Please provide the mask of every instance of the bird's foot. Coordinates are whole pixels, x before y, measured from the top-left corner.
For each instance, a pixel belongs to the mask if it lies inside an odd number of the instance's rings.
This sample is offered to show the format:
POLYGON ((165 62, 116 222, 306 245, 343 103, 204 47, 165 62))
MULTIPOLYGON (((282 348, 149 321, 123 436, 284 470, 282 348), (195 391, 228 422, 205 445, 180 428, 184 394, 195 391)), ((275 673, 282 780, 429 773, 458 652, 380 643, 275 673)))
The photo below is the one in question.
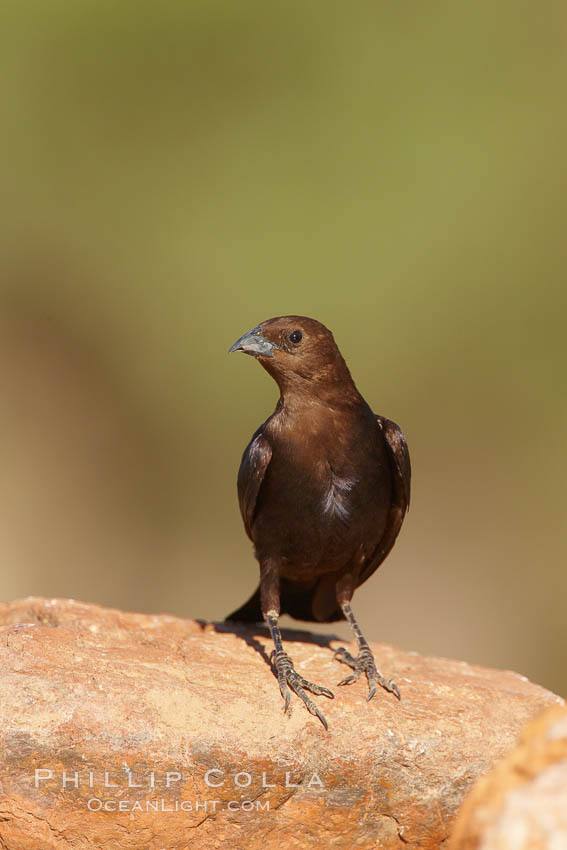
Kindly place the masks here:
POLYGON ((323 695, 333 700, 334 694, 328 689, 308 681, 298 674, 294 668, 292 659, 288 654, 282 651, 277 652, 273 650, 272 655, 276 670, 280 691, 285 702, 284 711, 288 709, 291 697, 290 689, 301 698, 310 713, 319 718, 324 727, 328 728, 327 721, 320 710, 305 692, 306 689, 316 695, 323 695))
POLYGON ((343 647, 336 650, 334 656, 337 660, 350 666, 355 672, 341 680, 338 684, 340 686, 354 683, 358 680, 362 672, 365 673, 368 681, 369 689, 367 700, 370 700, 375 695, 378 684, 386 690, 394 694, 400 701, 401 697, 400 692, 395 682, 382 676, 376 667, 373 655, 369 647, 365 646, 359 652, 358 656, 355 658, 343 647))

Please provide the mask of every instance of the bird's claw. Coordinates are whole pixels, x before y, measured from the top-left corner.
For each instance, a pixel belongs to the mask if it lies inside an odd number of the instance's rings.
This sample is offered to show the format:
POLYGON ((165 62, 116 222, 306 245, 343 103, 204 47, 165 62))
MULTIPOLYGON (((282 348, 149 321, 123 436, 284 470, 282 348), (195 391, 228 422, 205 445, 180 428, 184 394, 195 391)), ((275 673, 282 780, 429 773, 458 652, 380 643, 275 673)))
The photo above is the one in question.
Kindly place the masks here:
POLYGON ((323 695, 333 700, 334 695, 331 691, 324 687, 310 682, 298 674, 294 668, 292 658, 286 653, 273 650, 271 656, 274 661, 281 694, 284 700, 284 713, 288 710, 291 697, 290 688, 303 702, 310 713, 319 718, 325 729, 328 729, 328 724, 323 714, 307 694, 306 690, 316 695, 323 695))
POLYGON ((340 686, 354 683, 358 680, 361 671, 359 671, 346 677, 337 683, 339 687, 340 686))
POLYGON ((351 655, 343 646, 335 651, 334 656, 340 663, 345 663, 353 669, 354 673, 341 680, 338 684, 339 686, 351 684, 357 681, 363 671, 366 675, 369 687, 368 701, 373 698, 379 685, 389 692, 392 693, 400 700, 401 696, 399 689, 395 682, 382 676, 376 667, 373 655, 368 647, 363 647, 356 658, 351 655))

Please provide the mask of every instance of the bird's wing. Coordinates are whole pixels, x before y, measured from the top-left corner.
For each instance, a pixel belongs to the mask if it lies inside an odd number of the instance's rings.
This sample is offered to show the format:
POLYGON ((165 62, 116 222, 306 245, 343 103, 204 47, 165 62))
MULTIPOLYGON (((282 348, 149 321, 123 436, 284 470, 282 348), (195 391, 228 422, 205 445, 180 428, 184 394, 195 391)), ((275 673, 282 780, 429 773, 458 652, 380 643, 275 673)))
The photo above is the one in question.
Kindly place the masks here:
POLYGON ((396 423, 381 416, 377 416, 377 421, 385 439, 393 469, 395 480, 394 489, 395 497, 399 499, 404 513, 409 509, 410 501, 411 477, 411 468, 409 452, 405 437, 401 429, 396 423))
POLYGON ((406 513, 409 508, 410 500, 411 469, 409 451, 403 432, 396 423, 381 416, 377 416, 378 427, 385 442, 392 475, 392 499, 387 524, 381 540, 376 549, 363 567, 359 576, 358 585, 362 584, 378 567, 389 553, 401 528, 406 513))
POLYGON ((255 433, 243 454, 238 474, 237 483, 240 510, 247 534, 252 540, 252 526, 259 493, 264 476, 272 455, 272 448, 267 438, 263 433, 263 424, 255 433))

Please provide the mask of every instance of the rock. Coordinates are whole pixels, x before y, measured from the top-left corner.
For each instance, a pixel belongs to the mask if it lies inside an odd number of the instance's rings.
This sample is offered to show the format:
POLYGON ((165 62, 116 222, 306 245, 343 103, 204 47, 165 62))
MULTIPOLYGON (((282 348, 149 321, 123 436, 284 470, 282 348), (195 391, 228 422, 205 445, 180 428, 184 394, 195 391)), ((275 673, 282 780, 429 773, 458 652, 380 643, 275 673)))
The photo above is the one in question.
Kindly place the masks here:
POLYGON ((531 722, 523 731, 520 742, 494 769, 489 775, 480 779, 467 797, 457 820, 450 846, 452 850, 536 850, 567 850, 567 707, 555 707, 531 722))
POLYGON ((334 701, 318 698, 329 723, 329 732, 294 697, 290 716, 284 715, 279 690, 268 663, 271 643, 265 629, 199 623, 165 615, 154 616, 128 613, 70 601, 31 598, 0 606, 1 779, 0 846, 6 850, 106 848, 140 850, 196 848, 264 848, 436 848, 447 839, 453 816, 471 784, 509 750, 525 722, 560 699, 515 673, 492 670, 439 658, 427 658, 378 643, 373 648, 382 670, 398 682, 403 700, 381 691, 367 704, 365 681, 337 689, 335 683, 346 674, 332 656, 340 641, 291 630, 283 636, 299 671, 336 692, 334 701))

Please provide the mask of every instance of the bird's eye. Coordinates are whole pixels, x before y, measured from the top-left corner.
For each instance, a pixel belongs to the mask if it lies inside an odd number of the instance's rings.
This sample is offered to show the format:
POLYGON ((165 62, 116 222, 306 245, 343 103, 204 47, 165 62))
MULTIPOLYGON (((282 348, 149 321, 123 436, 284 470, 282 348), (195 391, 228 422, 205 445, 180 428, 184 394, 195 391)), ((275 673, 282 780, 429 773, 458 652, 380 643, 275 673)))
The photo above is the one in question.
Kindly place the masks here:
POLYGON ((302 331, 298 329, 293 331, 292 331, 289 337, 290 341, 294 344, 296 345, 300 343, 303 337, 302 331))

